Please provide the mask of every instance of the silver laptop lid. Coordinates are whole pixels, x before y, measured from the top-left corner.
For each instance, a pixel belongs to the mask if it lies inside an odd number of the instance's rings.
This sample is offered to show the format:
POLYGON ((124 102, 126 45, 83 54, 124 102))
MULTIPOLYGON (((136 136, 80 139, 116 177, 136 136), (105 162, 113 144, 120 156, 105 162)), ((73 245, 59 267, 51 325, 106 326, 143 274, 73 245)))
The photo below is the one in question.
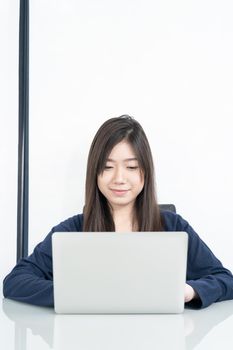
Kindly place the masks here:
POLYGON ((55 312, 60 313, 181 313, 184 308, 184 292, 186 272, 188 236, 185 232, 89 232, 55 232, 52 237, 54 292, 55 312))

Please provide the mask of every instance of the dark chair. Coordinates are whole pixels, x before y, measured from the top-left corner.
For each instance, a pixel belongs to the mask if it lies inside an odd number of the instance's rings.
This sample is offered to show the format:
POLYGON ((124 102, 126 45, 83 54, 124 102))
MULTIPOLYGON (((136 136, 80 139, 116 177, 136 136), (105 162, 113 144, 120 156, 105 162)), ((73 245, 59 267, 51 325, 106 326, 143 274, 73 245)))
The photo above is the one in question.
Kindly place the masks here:
POLYGON ((168 210, 173 212, 176 213, 176 208, 174 204, 159 204, 159 208, 162 210, 168 210))

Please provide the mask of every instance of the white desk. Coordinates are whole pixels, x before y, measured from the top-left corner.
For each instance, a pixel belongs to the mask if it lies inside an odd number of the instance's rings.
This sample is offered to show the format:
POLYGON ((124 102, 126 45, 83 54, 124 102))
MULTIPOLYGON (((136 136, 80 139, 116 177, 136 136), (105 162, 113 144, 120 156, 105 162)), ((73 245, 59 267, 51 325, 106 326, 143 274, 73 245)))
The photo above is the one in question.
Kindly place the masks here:
POLYGON ((3 299, 0 309, 0 348, 6 350, 42 350, 47 349, 114 350, 120 350, 124 349, 131 350, 157 350, 170 349, 175 350, 194 349, 201 350, 233 349, 233 300, 214 304, 205 309, 196 311, 185 309, 184 313, 179 315, 56 315, 53 309, 32 306, 14 301, 3 299))

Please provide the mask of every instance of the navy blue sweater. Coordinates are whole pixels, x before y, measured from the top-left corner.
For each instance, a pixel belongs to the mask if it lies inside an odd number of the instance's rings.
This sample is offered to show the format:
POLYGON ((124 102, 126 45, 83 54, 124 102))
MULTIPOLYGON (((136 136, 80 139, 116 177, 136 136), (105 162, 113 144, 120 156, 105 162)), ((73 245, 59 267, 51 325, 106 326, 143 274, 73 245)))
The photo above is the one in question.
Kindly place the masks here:
MULTIPOLYGON (((196 233, 186 220, 179 215, 169 211, 161 211, 164 221, 165 231, 184 231, 188 233, 188 248, 187 271, 186 280, 188 284, 192 286, 199 296, 199 298, 188 303, 185 305, 194 308, 203 308, 208 306, 214 302, 233 299, 233 277, 230 271, 223 267, 221 263, 196 233)), ((83 215, 79 214, 68 219, 55 226, 42 242, 37 245, 31 255, 26 258, 21 259, 9 274, 5 278, 3 282, 3 295, 7 298, 36 305, 54 307, 53 288, 52 251, 51 238, 52 234, 57 231, 82 231, 83 223, 83 215)))

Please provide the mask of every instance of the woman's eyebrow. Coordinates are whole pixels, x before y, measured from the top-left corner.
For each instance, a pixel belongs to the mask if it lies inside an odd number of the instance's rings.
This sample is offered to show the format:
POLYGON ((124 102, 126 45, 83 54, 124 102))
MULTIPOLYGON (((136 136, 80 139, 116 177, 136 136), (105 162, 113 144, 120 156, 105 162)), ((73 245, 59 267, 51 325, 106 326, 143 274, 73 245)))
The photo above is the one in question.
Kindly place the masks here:
MULTIPOLYGON (((131 157, 133 158, 127 158, 122 161, 126 162, 124 161, 129 161, 136 160, 137 162, 137 158, 135 157, 131 157)), ((106 161, 113 162, 115 163, 116 161, 110 158, 107 158, 106 161)))

